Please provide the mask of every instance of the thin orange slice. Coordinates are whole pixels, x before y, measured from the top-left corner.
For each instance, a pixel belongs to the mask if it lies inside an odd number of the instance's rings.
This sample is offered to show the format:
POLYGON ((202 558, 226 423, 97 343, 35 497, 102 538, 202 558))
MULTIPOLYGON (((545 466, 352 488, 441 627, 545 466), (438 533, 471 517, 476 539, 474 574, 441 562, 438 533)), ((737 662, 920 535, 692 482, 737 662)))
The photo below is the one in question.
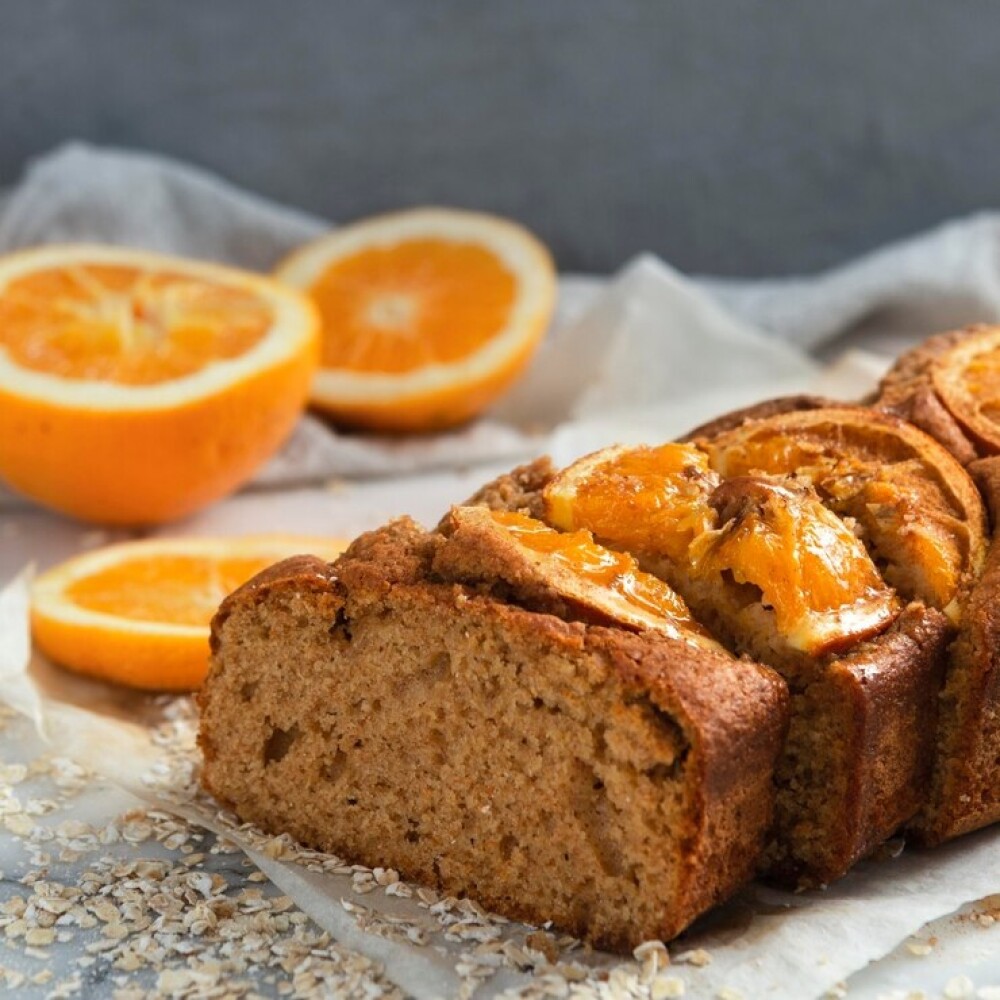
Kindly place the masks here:
POLYGON ((814 486, 828 507, 841 517, 851 519, 883 568, 883 577, 907 598, 916 598, 942 610, 957 621, 963 594, 979 575, 986 552, 986 516, 979 492, 962 465, 929 435, 899 419, 860 408, 838 407, 780 414, 748 422, 700 442, 721 475, 790 474, 814 486))
POLYGON ((518 512, 491 510, 479 507, 454 507, 446 519, 454 540, 468 539, 490 570, 509 574, 513 583, 526 578, 544 586, 574 608, 584 611, 589 620, 636 630, 654 630, 703 646, 719 648, 700 624, 695 621, 683 599, 662 580, 640 570, 635 559, 627 553, 613 551, 596 543, 590 531, 559 532, 538 520, 518 512))
POLYGON ((278 267, 277 278, 310 294, 322 316, 322 361, 312 394, 313 404, 344 423, 387 431, 426 431, 459 424, 479 414, 513 382, 527 364, 550 321, 555 301, 555 275, 550 254, 534 236, 516 224, 490 215, 445 209, 420 209, 377 217, 338 229, 297 252, 278 267))
POLYGON ((716 519, 707 499, 722 480, 709 466, 707 456, 694 445, 670 443, 661 446, 611 447, 584 457, 556 475, 543 491, 548 521, 562 530, 586 528, 600 538, 634 553, 655 551, 678 561, 685 561, 692 540, 713 527, 716 519))
POLYGON ((197 538, 163 539, 118 544, 77 556, 37 577, 32 588, 32 630, 37 647, 53 661, 73 671, 142 689, 180 691, 198 687, 209 666, 209 623, 224 597, 269 565, 296 554, 311 553, 332 561, 348 544, 335 539, 276 535, 235 538, 197 538))
POLYGON ((977 444, 989 454, 1000 452, 1000 327, 991 326, 978 328, 936 357, 931 366, 931 378, 935 389, 949 411, 975 439, 977 444))
POLYGON ((273 281, 241 271, 124 248, 89 246, 52 246, 0 257, 0 476, 18 490, 52 508, 89 521, 125 524, 154 523, 181 517, 222 496, 244 482, 284 440, 304 406, 318 358, 318 318, 312 305, 302 296, 273 281))
POLYGON ((720 528, 697 537, 689 551, 693 576, 750 585, 764 607, 773 611, 775 626, 791 648, 815 655, 841 650, 886 628, 899 613, 899 605, 863 546, 844 522, 822 505, 810 489, 751 477, 738 477, 726 481, 712 496, 712 506, 718 511, 720 528))
POLYGON ((685 587, 751 585, 755 600, 775 614, 775 627, 792 648, 816 654, 859 640, 887 625, 899 610, 860 540, 808 490, 794 491, 761 481, 739 483, 745 504, 733 505, 738 493, 709 467, 708 456, 693 444, 670 443, 656 447, 610 448, 586 457, 559 473, 543 491, 548 521, 564 530, 587 528, 603 543, 632 552, 643 566, 668 577, 684 593, 685 587))

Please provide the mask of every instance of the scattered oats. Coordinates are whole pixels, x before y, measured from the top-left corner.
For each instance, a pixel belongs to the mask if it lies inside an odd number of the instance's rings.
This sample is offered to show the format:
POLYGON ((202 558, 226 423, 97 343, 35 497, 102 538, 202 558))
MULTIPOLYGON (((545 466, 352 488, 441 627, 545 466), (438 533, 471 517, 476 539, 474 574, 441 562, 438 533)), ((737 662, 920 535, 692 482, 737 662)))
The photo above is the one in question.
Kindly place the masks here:
POLYGON ((906 944, 907 951, 916 956, 925 956, 929 954, 933 951, 932 945, 925 941, 911 941, 906 944))
POLYGON ((740 991, 724 985, 717 993, 716 996, 719 1000, 744 1000, 743 995, 740 991))
POLYGON ((34 822, 26 815, 22 813, 4 816, 4 825, 7 830, 16 836, 22 837, 26 837, 30 836, 35 828, 34 822))
MULTIPOLYGON (((558 957, 558 947, 555 940, 551 935, 541 931, 535 931, 527 935, 524 942, 526 947, 542 957, 549 963, 555 963, 558 957)), ((495 932, 492 937, 498 936, 495 932)))
POLYGON ((5 934, 8 939, 16 939, 23 936, 27 929, 27 924, 25 920, 21 918, 16 918, 5 927, 5 934))
POLYGON ((699 967, 704 967, 711 963, 711 955, 706 949, 695 949, 695 950, 684 952, 678 955, 674 956, 673 961, 677 964, 690 964, 699 967))
POLYGON ((642 961, 651 954, 666 954, 667 958, 665 963, 670 961, 666 946, 661 940, 649 940, 641 943, 633 950, 633 957, 638 961, 642 961))
POLYGON ((10 989, 17 989, 21 987, 26 980, 25 974, 17 970, 5 968, 3 970, 3 977, 5 985, 10 989))
POLYGON ((28 769, 26 765, 18 763, 13 763, 9 764, 0 764, 0 783, 10 785, 15 785, 24 781, 28 774, 28 769))
POLYGON ((267 881, 267 876, 262 872, 256 871, 247 875, 247 880, 254 883, 261 883, 267 881))
POLYGON ((965 975, 960 975, 950 978, 944 988, 943 994, 946 1000, 970 1000, 974 997, 975 991, 975 985, 971 979, 965 975))
POLYGON ((47 968, 36 973, 30 977, 31 983, 35 985, 43 985, 47 983, 52 979, 53 975, 52 971, 47 968))
POLYGON ((47 945, 50 945, 56 938, 56 932, 50 927, 30 927, 24 937, 24 943, 30 945, 34 948, 43 948, 47 945))
POLYGON ((388 886, 399 882, 399 875, 395 870, 376 867, 372 872, 372 875, 379 886, 388 886))
POLYGON ((656 977, 650 985, 650 1000, 672 1000, 683 997, 686 991, 685 982, 676 976, 660 974, 656 977))

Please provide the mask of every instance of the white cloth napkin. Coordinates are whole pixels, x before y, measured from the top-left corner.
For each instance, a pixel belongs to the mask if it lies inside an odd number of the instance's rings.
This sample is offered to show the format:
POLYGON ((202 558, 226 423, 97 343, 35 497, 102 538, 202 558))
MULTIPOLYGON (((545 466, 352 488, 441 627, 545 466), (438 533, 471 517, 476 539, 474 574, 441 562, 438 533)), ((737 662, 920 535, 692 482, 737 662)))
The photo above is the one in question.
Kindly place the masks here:
MULTIPOLYGON (((575 421, 712 398, 722 409, 786 382, 800 389, 814 367, 804 351, 835 344, 861 345, 887 354, 935 329, 978 320, 1000 318, 1000 215, 984 214, 950 224, 816 277, 754 282, 687 279, 649 256, 631 263, 610 285, 603 279, 570 276, 561 279, 559 308, 553 328, 526 378, 485 418, 466 428, 430 439, 397 440, 339 433, 317 417, 306 416, 283 452, 262 471, 256 483, 270 485, 321 481, 328 478, 388 475, 522 457, 545 447, 549 431, 575 421)), ((0 203, 0 251, 58 241, 97 241, 133 245, 267 270, 287 251, 328 228, 322 220, 249 194, 203 171, 153 155, 96 148, 74 142, 30 163, 20 183, 0 203)))

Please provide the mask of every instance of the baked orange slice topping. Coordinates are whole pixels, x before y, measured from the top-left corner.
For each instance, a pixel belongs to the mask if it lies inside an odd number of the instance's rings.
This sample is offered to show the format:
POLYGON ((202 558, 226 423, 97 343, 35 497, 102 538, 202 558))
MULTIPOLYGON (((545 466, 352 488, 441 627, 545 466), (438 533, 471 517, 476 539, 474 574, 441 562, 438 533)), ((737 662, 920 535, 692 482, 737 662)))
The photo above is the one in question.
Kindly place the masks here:
POLYGON ((346 423, 388 431, 425 431, 456 425, 478 414, 510 385, 528 363, 551 318, 555 297, 555 274, 549 253, 529 232, 510 222, 484 214, 440 209, 422 209, 378 217, 338 229, 289 257, 277 270, 277 278, 311 295, 322 316, 323 340, 321 368, 314 387, 313 404, 346 423))
POLYGON ((589 531, 559 532, 536 519, 520 513, 469 507, 453 509, 447 520, 454 538, 468 538, 478 554, 489 553, 489 566, 514 587, 544 588, 576 609, 584 611, 588 620, 635 629, 653 629, 680 638, 717 648, 713 640, 693 618, 683 599, 659 578, 641 571, 632 556, 597 545, 589 531))
POLYGON ((738 477, 726 481, 712 496, 711 503, 718 516, 719 528, 700 535, 688 550, 694 578, 717 579, 748 590, 747 597, 773 612, 775 627, 792 648, 815 655, 841 650, 886 628, 899 613, 898 601, 882 579, 864 547, 845 523, 824 507, 811 490, 791 483, 782 484, 755 477, 738 477))
POLYGON ((333 539, 291 536, 255 536, 239 538, 162 539, 124 543, 82 554, 37 577, 32 589, 32 628, 35 641, 42 652, 61 665, 78 672, 143 689, 186 690, 199 686, 209 664, 209 624, 222 599, 257 573, 283 558, 308 552, 332 561, 347 544, 333 539))
POLYGON ((691 541, 715 525, 714 514, 707 500, 722 478, 710 468, 706 454, 690 444, 669 443, 661 446, 608 448, 585 457, 556 475, 543 491, 547 521, 563 531, 586 528, 602 541, 635 553, 654 552, 678 561, 685 561, 691 541))
POLYGON ((544 490, 547 519, 560 529, 587 528, 604 544, 633 553, 643 565, 690 595, 735 587, 749 603, 759 603, 774 614, 774 625, 792 648, 815 653, 854 642, 885 627, 897 615, 896 603, 863 546, 842 521, 825 509, 815 494, 761 481, 727 484, 710 466, 707 454, 692 444, 672 443, 657 447, 611 448, 587 457, 558 474, 544 490), (740 494, 745 502, 733 505, 740 494))
POLYGON ((850 518, 882 570, 884 578, 906 598, 917 598, 957 618, 962 594, 977 577, 986 554, 986 514, 978 491, 963 467, 933 439, 905 422, 866 410, 845 407, 787 413, 750 422, 700 443, 710 457, 712 466, 724 476, 764 474, 791 475, 813 486, 830 509, 843 518, 850 518))
POLYGON ((985 327, 960 340, 936 358, 931 367, 931 378, 935 389, 945 406, 976 440, 978 444, 991 453, 1000 453, 1000 327, 985 327))
POLYGON ((123 248, 56 245, 0 257, 0 475, 14 488, 57 510, 88 520, 109 523, 153 523, 183 516, 239 486, 283 442, 304 407, 317 361, 319 319, 307 299, 275 282, 245 272, 123 248))

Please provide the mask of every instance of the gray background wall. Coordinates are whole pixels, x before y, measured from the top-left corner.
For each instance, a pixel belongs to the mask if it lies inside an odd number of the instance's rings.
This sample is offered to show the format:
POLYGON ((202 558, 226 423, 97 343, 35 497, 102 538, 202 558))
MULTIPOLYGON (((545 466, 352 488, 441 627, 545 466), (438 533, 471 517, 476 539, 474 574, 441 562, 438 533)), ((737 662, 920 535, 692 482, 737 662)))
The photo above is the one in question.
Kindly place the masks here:
POLYGON ((156 150, 193 161, 250 188, 339 220, 413 203, 444 203, 489 209, 521 218, 551 243, 563 268, 601 271, 613 268, 637 250, 652 249, 686 270, 748 276, 810 271, 950 216, 1000 204, 1000 5, 986 0, 865 0, 853 3, 765 0, 370 0, 356 3, 303 0, 0 0, 0 184, 13 183, 27 159, 68 138, 156 150))

